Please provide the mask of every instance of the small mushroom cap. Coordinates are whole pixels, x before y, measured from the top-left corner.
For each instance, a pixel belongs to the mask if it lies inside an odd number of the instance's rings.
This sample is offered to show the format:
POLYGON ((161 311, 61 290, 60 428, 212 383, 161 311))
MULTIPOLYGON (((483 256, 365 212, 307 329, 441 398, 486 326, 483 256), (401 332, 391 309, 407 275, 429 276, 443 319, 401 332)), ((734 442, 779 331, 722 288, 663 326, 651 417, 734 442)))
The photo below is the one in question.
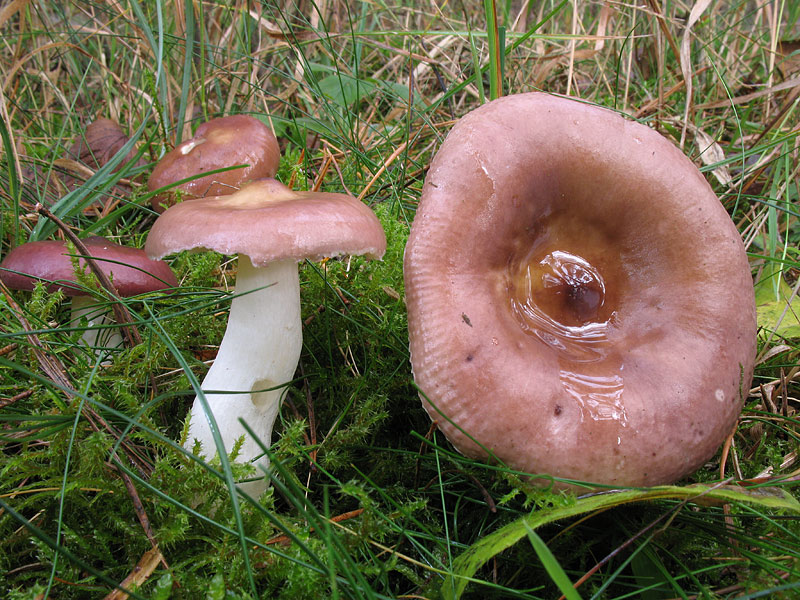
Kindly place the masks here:
MULTIPOLYGON (((102 167, 110 161, 130 139, 116 122, 107 118, 98 118, 87 126, 82 136, 78 137, 67 152, 67 157, 75 160, 79 165, 68 164, 64 165, 69 172, 61 175, 62 180, 69 190, 78 188, 89 176, 81 170, 73 173, 81 163, 87 166, 93 171, 102 167)), ((114 187, 114 193, 121 196, 131 191, 128 185, 119 184, 114 187)), ((124 163, 133 160, 137 153, 136 149, 131 149, 122 163, 115 168, 117 172, 124 163)), ((148 162, 141 156, 135 163, 135 167, 143 167, 148 162)))
POLYGON ((144 248, 150 257, 159 258, 183 250, 204 249, 226 254, 246 254, 256 267, 277 260, 314 260, 341 255, 365 255, 380 259, 386 248, 385 235, 378 219, 368 207, 357 199, 345 194, 293 191, 276 180, 269 178, 250 182, 232 195, 204 198, 173 205, 155 221, 144 248))
MULTIPOLYGON (((117 123, 107 118, 98 118, 87 126, 83 136, 75 141, 68 153, 77 160, 82 162, 94 169, 101 167, 107 163, 130 139, 117 123)), ((126 161, 132 160, 136 155, 136 150, 132 149, 126 157, 126 161)), ((144 158, 137 160, 136 166, 143 166, 147 163, 144 158)))
POLYGON ((539 93, 509 96, 483 105, 457 122, 431 163, 406 249, 405 274, 412 367, 427 410, 451 442, 469 457, 487 457, 484 447, 509 466, 526 472, 612 485, 653 485, 676 481, 705 463, 733 429, 750 385, 756 349, 756 322, 753 286, 747 258, 738 232, 700 172, 670 141, 643 125, 631 122, 608 110, 539 93))
MULTIPOLYGON (((280 159, 280 151, 277 140, 271 130, 257 118, 247 115, 235 115, 213 119, 200 125, 191 139, 185 141, 164 156, 155 167, 148 183, 148 189, 152 191, 172 184, 183 179, 217 169, 239 165, 247 166, 198 178, 173 188, 182 191, 184 199, 190 199, 231 194, 245 182, 261 178, 272 177, 277 173, 280 159)), ((155 211, 163 212, 163 205, 171 205, 176 201, 177 193, 166 193, 155 196, 150 200, 155 211)))
MULTIPOLYGON (((68 296, 86 295, 86 290, 76 284, 72 260, 76 252, 70 252, 65 242, 52 240, 25 243, 11 250, 0 265, 0 278, 11 289, 32 290, 37 281, 45 282, 49 291, 61 290, 68 296)), ((83 240, 90 254, 103 272, 110 277, 120 295, 126 297, 178 286, 177 279, 167 263, 149 259, 142 249, 120 246, 97 235, 83 240)), ((79 261, 82 268, 89 268, 82 257, 79 261)))

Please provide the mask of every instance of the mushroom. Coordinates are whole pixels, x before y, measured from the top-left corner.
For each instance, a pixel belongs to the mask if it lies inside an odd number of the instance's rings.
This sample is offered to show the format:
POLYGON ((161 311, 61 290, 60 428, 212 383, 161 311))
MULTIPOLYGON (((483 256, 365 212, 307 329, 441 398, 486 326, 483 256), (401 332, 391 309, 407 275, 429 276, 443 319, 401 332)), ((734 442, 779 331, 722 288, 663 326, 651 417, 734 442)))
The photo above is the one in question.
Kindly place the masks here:
POLYGON ((152 196, 151 201, 153 209, 160 212, 178 200, 175 190, 179 191, 184 199, 226 195, 233 193, 245 182, 261 178, 273 177, 277 173, 280 157, 280 151, 277 140, 271 130, 257 118, 246 115, 234 115, 209 120, 198 127, 193 137, 185 141, 163 156, 154 169, 148 181, 148 190, 154 191, 209 171, 239 165, 243 167, 196 178, 178 185, 172 191, 152 196))
MULTIPOLYGON (((387 243, 379 221, 366 205, 347 194, 296 192, 273 179, 261 179, 247 184, 231 195, 198 199, 173 205, 158 218, 150 231, 145 247, 150 258, 160 258, 183 250, 204 249, 239 256, 237 276, 227 327, 216 357, 201 386, 227 454, 241 436, 245 436, 237 458, 241 462, 250 462, 266 470, 269 463, 258 443, 246 433, 239 420, 245 421, 263 443, 269 444, 273 425, 288 384, 294 376, 302 346, 299 280, 297 262, 304 259, 314 260, 346 254, 381 258, 387 243)), ((198 396, 192 407, 186 448, 191 451, 198 441, 201 455, 213 456, 216 448, 209 419, 198 396)), ((241 486, 253 498, 266 489, 264 477, 241 486)))
MULTIPOLYGON (((109 307, 101 305, 78 283, 73 261, 77 260, 80 268, 86 267, 85 258, 76 258, 76 252, 70 250, 65 241, 47 240, 25 243, 12 249, 0 264, 0 278, 9 288, 21 290, 32 290, 37 282, 43 282, 51 292, 60 291, 71 298, 71 327, 79 327, 83 317, 87 320, 87 327, 82 336, 83 342, 100 352, 106 348, 120 347, 122 341, 118 329, 102 327, 108 320, 109 307)), ((149 260, 143 250, 119 245, 98 236, 92 236, 82 241, 97 265, 109 277, 120 296, 127 297, 179 286, 177 280, 167 262, 149 260)))
POLYGON ((411 230, 404 261, 412 369, 426 409, 451 442, 470 458, 491 456, 520 471, 613 486, 641 486, 673 482, 703 465, 732 431, 751 383, 756 347, 756 318, 750 269, 739 234, 703 176, 673 144, 649 128, 601 108, 538 92, 501 98, 472 111, 455 125, 433 160, 411 230))
MULTIPOLYGON (((83 185, 91 174, 105 165, 115 156, 130 139, 116 122, 107 118, 99 118, 86 126, 85 130, 72 144, 66 153, 66 159, 58 159, 55 164, 66 171, 58 175, 69 192, 83 185)), ((142 157, 137 158, 137 149, 131 149, 126 156, 123 163, 117 166, 113 172, 119 171, 125 164, 135 160, 134 168, 144 167, 148 162, 142 157)), ((130 192, 130 186, 125 183, 119 182, 112 188, 111 193, 118 196, 122 196, 130 192)))
MULTIPOLYGON (((130 139, 116 122, 110 119, 101 117, 87 125, 83 135, 74 142, 68 151, 68 156, 87 165, 94 170, 98 169, 110 161, 130 139)), ((126 163, 136 159, 137 150, 131 150, 126 157, 126 163)), ((136 167, 143 167, 147 163, 143 158, 139 158, 136 163, 136 167)))

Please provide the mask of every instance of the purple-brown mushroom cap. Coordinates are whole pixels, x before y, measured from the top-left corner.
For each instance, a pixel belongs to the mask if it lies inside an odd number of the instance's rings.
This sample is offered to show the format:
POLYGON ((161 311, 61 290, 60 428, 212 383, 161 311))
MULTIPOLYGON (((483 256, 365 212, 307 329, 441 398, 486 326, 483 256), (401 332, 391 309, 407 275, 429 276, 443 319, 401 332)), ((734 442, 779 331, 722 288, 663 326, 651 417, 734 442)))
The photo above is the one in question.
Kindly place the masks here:
MULTIPOLYGON (((48 240, 25 243, 12 249, 0 264, 0 279, 11 289, 32 290, 38 281, 44 282, 50 292, 60 290, 67 296, 86 295, 85 289, 77 285, 72 261, 77 252, 71 252, 64 241, 48 240)), ((121 246, 98 236, 82 240, 98 266, 111 279, 120 296, 127 297, 178 286, 177 279, 167 263, 149 259, 142 249, 121 246)), ((79 263, 82 268, 88 269, 85 259, 80 258, 79 263)))
POLYGON ((671 142, 650 129, 602 108, 534 92, 502 98, 474 110, 455 125, 436 155, 428 173, 404 257, 412 367, 426 409, 451 442, 468 456, 486 458, 487 450, 505 464, 525 472, 612 485, 652 485, 673 482, 703 465, 733 430, 750 385, 756 349, 756 320, 751 272, 739 234, 703 176, 671 142))
MULTIPOLYGON (((92 171, 99 169, 108 163, 122 148, 130 139, 116 122, 110 119, 101 117, 87 125, 83 135, 79 136, 67 151, 67 157, 73 159, 78 163, 85 165, 92 171)), ((70 172, 61 175, 62 180, 69 190, 79 188, 89 176, 85 173, 80 171, 76 173, 70 172)), ((122 163, 113 170, 118 172, 125 163, 132 161, 138 153, 134 147, 128 153, 122 163)), ((114 194, 123 195, 130 191, 129 185, 119 184, 114 187, 114 194)), ((135 167, 143 167, 148 162, 143 158, 136 159, 135 167)))
MULTIPOLYGON (((86 128, 83 136, 76 140, 69 150, 68 154, 77 160, 82 162, 94 169, 100 168, 111 160, 130 139, 116 122, 110 119, 101 117, 89 124, 86 128)), ((136 156, 136 150, 132 149, 125 158, 126 162, 133 160, 136 156)), ((137 167, 143 166, 147 163, 144 158, 139 158, 136 164, 137 167)))
POLYGON ((155 222, 148 236, 145 248, 149 256, 157 259, 182 250, 205 249, 228 255, 241 253, 247 255, 256 267, 278 260, 315 260, 342 255, 364 255, 380 259, 386 248, 385 235, 378 219, 365 204, 347 194, 293 191, 275 179, 261 179, 247 184, 234 194, 223 196, 202 198, 170 206, 155 222))
POLYGON ((175 203, 178 193, 185 199, 225 195, 233 193, 245 182, 261 178, 272 177, 277 173, 280 159, 280 151, 277 140, 271 130, 257 118, 247 115, 234 115, 214 119, 203 123, 197 128, 195 135, 164 155, 154 169, 148 182, 148 190, 153 191, 190 177, 221 168, 241 165, 245 166, 227 171, 197 178, 176 187, 172 191, 155 196, 150 200, 155 211, 163 212, 164 207, 175 203))

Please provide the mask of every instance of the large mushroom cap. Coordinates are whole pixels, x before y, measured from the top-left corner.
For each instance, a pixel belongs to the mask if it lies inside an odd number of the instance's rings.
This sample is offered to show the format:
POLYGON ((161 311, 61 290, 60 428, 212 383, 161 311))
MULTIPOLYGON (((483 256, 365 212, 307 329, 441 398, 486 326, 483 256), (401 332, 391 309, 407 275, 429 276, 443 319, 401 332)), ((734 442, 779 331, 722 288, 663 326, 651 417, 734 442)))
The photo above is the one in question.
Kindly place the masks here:
POLYGON ((756 346, 754 294, 748 262, 736 228, 696 167, 664 137, 607 110, 534 92, 502 98, 482 106, 459 121, 440 148, 429 170, 406 250, 405 270, 412 367, 427 410, 454 445, 469 456, 485 457, 484 447, 509 466, 528 472, 613 485, 651 485, 674 481, 703 465, 732 430, 751 382, 756 346))
MULTIPOLYGON (((23 244, 11 250, 0 265, 0 278, 10 288, 31 291, 37 281, 45 282, 49 291, 61 290, 68 296, 84 295, 86 290, 77 285, 72 260, 77 252, 71 252, 64 241, 48 240, 23 244)), ((149 259, 143 250, 119 245, 97 236, 82 240, 101 270, 110 277, 120 295, 125 297, 178 286, 175 275, 166 263, 149 259)), ((86 261, 80 258, 79 264, 86 268, 86 261)))
POLYGON ((366 255, 379 258, 385 253, 386 241, 382 227, 372 211, 360 201, 346 194, 294 191, 273 179, 261 179, 247 184, 232 195, 199 199, 172 206, 157 219, 149 234, 145 247, 149 257, 158 258, 183 250, 205 249, 227 254, 246 254, 256 267, 277 260, 312 260, 341 255, 366 255))
MULTIPOLYGON (((239 165, 244 167, 197 178, 176 187, 186 199, 232 194, 245 182, 260 178, 273 177, 277 172, 280 159, 280 151, 277 140, 271 130, 257 118, 246 115, 235 115, 213 119, 200 125, 191 139, 185 141, 164 156, 155 167, 148 182, 148 189, 152 191, 175 183, 184 179, 217 169, 239 165)), ((164 210, 163 205, 169 205, 175 202, 175 193, 155 195, 151 200, 152 207, 160 213, 164 210)))

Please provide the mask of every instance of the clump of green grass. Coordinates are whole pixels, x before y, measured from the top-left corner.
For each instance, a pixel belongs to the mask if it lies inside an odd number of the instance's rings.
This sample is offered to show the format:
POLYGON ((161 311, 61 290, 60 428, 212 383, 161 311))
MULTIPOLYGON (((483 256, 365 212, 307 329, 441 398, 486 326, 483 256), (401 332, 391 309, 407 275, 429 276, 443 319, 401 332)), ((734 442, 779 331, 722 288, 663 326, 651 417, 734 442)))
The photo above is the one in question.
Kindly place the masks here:
MULTIPOLYGON (((195 379, 202 379, 224 330, 236 262, 213 253, 181 254, 170 260, 183 286, 175 293, 125 301, 143 342, 114 352, 111 366, 101 367, 69 327, 60 297, 43 291, 0 293, 0 594, 13 599, 122 597, 143 598, 384 598, 413 597, 538 598, 793 597, 800 581, 800 534, 793 495, 798 475, 798 305, 797 64, 797 5, 711 4, 699 16, 677 4, 501 3, 490 1, 449 5, 299 2, 281 5, 171 3, 58 4, 14 3, 0 13, 5 52, 2 56, 0 227, 1 252, 26 241, 60 235, 34 208, 44 203, 79 235, 97 234, 140 247, 154 219, 144 185, 149 168, 111 162, 68 192, 60 175, 75 168, 63 154, 91 119, 103 116, 118 120, 141 156, 151 160, 189 135, 198 120, 231 113, 252 113, 273 126, 283 146, 280 180, 298 189, 348 191, 374 207, 388 235, 384 260, 338 259, 301 265, 304 352, 270 445, 272 489, 257 503, 231 499, 225 466, 194 460, 180 446, 195 379), (540 89, 580 97, 644 121, 670 138, 701 167, 742 233, 756 278, 761 329, 756 378, 732 443, 688 481, 667 491, 642 490, 581 498, 529 486, 522 474, 463 458, 433 427, 418 400, 409 367, 402 272, 403 250, 429 160, 454 120, 492 96, 540 89), (734 489, 716 485, 721 477, 746 483, 734 489)), ((233 476, 247 472, 233 462, 233 476)))

